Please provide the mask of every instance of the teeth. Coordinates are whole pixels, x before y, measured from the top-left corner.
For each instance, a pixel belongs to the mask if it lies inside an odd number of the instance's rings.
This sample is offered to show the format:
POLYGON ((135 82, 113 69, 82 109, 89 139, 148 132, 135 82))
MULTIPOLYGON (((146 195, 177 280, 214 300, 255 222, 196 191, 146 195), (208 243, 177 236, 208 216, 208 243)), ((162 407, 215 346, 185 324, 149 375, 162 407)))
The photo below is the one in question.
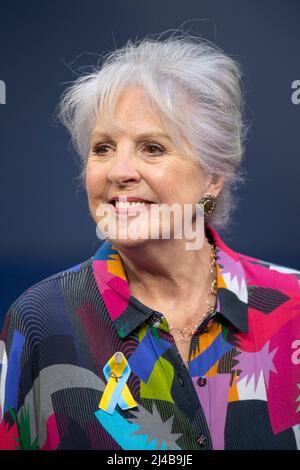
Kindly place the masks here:
POLYGON ((147 203, 143 202, 130 202, 126 201, 126 202, 115 201, 115 207, 120 208, 129 208, 129 207, 145 205, 147 203))

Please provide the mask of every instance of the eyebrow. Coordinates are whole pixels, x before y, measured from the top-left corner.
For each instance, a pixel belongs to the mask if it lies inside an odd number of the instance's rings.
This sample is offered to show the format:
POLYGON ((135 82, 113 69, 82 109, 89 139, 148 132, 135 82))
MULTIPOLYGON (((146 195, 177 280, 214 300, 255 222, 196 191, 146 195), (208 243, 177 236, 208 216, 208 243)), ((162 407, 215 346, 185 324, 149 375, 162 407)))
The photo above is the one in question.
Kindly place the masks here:
MULTIPOLYGON (((156 131, 152 131, 154 132, 148 132, 137 135, 134 140, 138 142, 149 139, 162 138, 167 140, 171 143, 171 140, 169 136, 160 132, 156 131)), ((108 132, 94 131, 91 135, 91 140, 97 138, 97 137, 104 138, 104 139, 111 140, 112 136, 115 135, 119 135, 123 133, 122 131, 116 132, 112 132, 110 135, 108 132)))

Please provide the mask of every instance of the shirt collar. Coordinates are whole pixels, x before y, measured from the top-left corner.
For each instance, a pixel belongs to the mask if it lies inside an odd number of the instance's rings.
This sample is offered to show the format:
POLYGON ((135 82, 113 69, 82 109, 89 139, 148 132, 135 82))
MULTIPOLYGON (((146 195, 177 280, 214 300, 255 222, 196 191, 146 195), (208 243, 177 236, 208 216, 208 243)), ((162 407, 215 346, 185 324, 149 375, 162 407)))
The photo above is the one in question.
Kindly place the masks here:
MULTIPOLYGON (((143 304, 137 299, 131 295, 127 278, 123 263, 118 251, 109 240, 105 240, 92 259, 94 277, 111 319, 115 326, 120 337, 125 337, 155 312, 143 304)), ((239 254, 230 249, 222 240, 219 234, 210 225, 206 224, 206 236, 216 245, 217 277, 217 311, 243 333, 248 331, 248 295, 245 272, 239 254)))

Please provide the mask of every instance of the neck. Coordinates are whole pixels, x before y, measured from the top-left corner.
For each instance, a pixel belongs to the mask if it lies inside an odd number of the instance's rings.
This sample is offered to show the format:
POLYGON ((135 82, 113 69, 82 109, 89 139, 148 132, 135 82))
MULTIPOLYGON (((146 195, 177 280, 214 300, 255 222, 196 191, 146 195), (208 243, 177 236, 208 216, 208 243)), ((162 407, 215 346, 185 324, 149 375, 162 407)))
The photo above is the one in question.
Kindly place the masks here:
POLYGON ((172 304, 181 304, 191 300, 193 293, 197 294, 202 293, 211 278, 210 268, 211 266, 211 247, 205 236, 203 247, 199 250, 185 250, 185 240, 155 240, 133 247, 122 247, 118 248, 127 276, 131 293, 139 298, 139 293, 144 297, 155 299, 159 302, 172 302, 172 304))

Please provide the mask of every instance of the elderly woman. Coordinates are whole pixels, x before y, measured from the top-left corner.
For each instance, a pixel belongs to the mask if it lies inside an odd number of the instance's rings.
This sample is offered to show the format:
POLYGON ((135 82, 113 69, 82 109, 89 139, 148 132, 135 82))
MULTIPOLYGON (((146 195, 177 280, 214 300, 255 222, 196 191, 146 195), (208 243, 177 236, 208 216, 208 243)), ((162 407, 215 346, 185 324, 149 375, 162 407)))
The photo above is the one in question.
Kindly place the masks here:
POLYGON ((163 40, 144 40, 112 52, 93 73, 78 79, 64 94, 59 107, 60 118, 69 129, 83 162, 83 175, 91 214, 97 225, 97 233, 104 241, 94 256, 78 265, 43 280, 26 291, 13 304, 7 314, 1 342, 2 364, 0 449, 144 449, 148 450, 269 449, 300 449, 300 272, 238 253, 226 245, 216 230, 228 227, 236 199, 232 192, 243 179, 241 163, 245 133, 240 65, 209 42, 182 37, 163 40), (167 217, 164 209, 175 206, 182 210, 178 217, 168 217, 168 232, 163 224, 167 217), (189 229, 178 236, 184 222, 189 229))

